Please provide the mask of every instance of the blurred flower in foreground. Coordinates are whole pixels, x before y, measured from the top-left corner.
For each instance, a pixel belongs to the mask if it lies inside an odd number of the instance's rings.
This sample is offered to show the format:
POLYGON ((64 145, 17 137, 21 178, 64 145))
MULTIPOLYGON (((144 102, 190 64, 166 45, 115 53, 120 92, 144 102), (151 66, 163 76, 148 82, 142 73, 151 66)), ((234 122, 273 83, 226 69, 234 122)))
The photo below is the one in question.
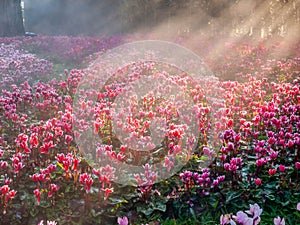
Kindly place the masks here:
POLYGON ((276 218, 274 218, 274 225, 285 225, 285 220, 283 217, 282 220, 279 216, 276 218))
MULTIPOLYGON (((53 221, 48 221, 47 219, 47 225, 57 225, 57 222, 53 221)), ((40 225, 44 225, 43 222, 43 220, 42 220, 37 224, 40 225)))
POLYGON ((118 224, 121 225, 128 225, 128 219, 126 216, 122 218, 120 217, 118 217, 118 224))

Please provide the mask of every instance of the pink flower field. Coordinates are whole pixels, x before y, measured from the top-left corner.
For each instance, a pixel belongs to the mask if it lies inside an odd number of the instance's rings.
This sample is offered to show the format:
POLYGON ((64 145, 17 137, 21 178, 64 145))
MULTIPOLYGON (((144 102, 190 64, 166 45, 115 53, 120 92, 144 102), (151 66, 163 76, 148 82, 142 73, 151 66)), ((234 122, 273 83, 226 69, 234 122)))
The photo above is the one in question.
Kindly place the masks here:
MULTIPOLYGON (((99 76, 98 71, 106 65, 96 59, 125 43, 148 38, 133 36, 87 37, 45 36, 0 38, 0 224, 162 224, 166 225, 193 224, 241 224, 245 225, 264 224, 300 224, 300 42, 289 46, 283 38, 263 39, 259 42, 248 40, 217 43, 220 51, 216 50, 213 39, 200 34, 193 42, 186 42, 180 37, 174 38, 174 42, 192 50, 201 57, 211 72, 208 76, 199 76, 198 82, 185 71, 151 61, 133 62, 114 72, 101 89, 92 78, 99 76), (158 82, 160 86, 137 99, 123 93, 130 93, 130 87, 136 87, 136 81, 144 79, 141 90, 150 85, 150 77, 158 82), (127 165, 143 168, 137 171, 129 171, 118 165, 127 165), (154 132, 162 139, 158 143, 151 139, 154 132), (165 174, 172 175, 160 179, 165 174), (172 98, 166 98, 172 92, 172 98)), ((184 62, 194 69, 194 62, 184 62)))

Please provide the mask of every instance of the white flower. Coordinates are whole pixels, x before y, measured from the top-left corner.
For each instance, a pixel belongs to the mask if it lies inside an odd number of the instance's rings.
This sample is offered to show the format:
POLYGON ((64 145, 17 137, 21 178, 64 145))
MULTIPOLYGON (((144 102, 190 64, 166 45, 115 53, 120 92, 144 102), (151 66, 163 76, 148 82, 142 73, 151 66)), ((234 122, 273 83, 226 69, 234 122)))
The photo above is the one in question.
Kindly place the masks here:
MULTIPOLYGON (((47 225, 57 225, 57 222, 55 221, 48 221, 47 219, 47 225)), ((42 220, 37 224, 40 225, 44 225, 43 222, 43 220, 42 220)))

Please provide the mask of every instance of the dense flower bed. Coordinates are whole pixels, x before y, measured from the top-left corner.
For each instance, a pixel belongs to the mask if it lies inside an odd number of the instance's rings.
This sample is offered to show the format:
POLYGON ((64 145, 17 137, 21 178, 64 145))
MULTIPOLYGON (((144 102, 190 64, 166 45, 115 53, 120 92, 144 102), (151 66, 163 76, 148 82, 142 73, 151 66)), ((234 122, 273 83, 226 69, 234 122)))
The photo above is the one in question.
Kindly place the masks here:
MULTIPOLYGON (((0 97, 0 205, 1 223, 16 224, 36 224, 41 220, 54 220, 61 224, 198 224, 257 224, 261 221, 267 224, 297 224, 300 220, 300 214, 296 208, 300 198, 299 183, 300 157, 300 113, 299 46, 294 46, 289 57, 273 59, 273 47, 267 47, 261 44, 255 46, 233 43, 224 45, 229 54, 207 59, 213 71, 222 76, 222 81, 215 78, 201 80, 201 86, 195 85, 188 76, 176 73, 172 74, 161 71, 157 76, 162 76, 167 80, 181 86, 186 94, 194 102, 193 113, 197 116, 199 131, 198 144, 194 153, 185 155, 180 141, 186 130, 174 122, 168 127, 163 152, 155 155, 156 160, 163 160, 166 170, 171 170, 178 155, 188 161, 181 171, 167 180, 156 183, 157 174, 148 162, 149 158, 144 158, 124 144, 118 142, 111 128, 111 108, 113 100, 124 90, 124 83, 130 83, 156 68, 151 64, 136 65, 132 68, 126 68, 114 75, 115 80, 108 81, 93 111, 95 120, 90 126, 95 133, 104 140, 98 147, 97 154, 104 154, 115 160, 143 165, 145 172, 136 175, 133 182, 137 187, 120 185, 113 182, 115 172, 112 165, 106 164, 95 168, 93 159, 86 158, 75 139, 88 128, 81 119, 73 115, 74 94, 80 80, 97 67, 65 71, 65 77, 44 81, 39 77, 51 74, 51 57, 47 61, 36 56, 54 56, 63 63, 82 63, 90 54, 112 48, 122 42, 119 37, 105 38, 34 37, 24 38, 0 39, 0 66, 3 88, 0 97), (209 156, 215 159, 205 168, 199 167, 209 156), (213 92, 219 101, 214 102, 208 99, 213 92), (235 76, 239 81, 224 79, 235 76), (75 123, 80 132, 72 130, 75 123), (212 139, 214 144, 208 144, 212 139), (250 206, 250 210, 243 213, 250 206)), ((160 114, 176 122, 176 108, 185 106, 174 102, 167 102, 161 105, 153 96, 146 96, 144 104, 148 107, 139 113, 143 116, 119 121, 132 136, 146 134, 152 116, 160 114)), ((89 105, 82 95, 82 116, 89 105)))
POLYGON ((89 56, 94 53, 98 52, 102 52, 114 47, 122 43, 123 38, 121 36, 103 37, 99 38, 87 37, 79 37, 57 36, 38 36, 34 37, 29 37, 1 38, 0 43, 7 44, 14 43, 18 47, 26 50, 32 53, 44 55, 42 56, 46 58, 50 59, 54 62, 64 62, 71 63, 77 65, 83 62, 89 56))
POLYGON ((11 44, 6 44, 2 43, 0 46, 0 71, 1 75, 0 86, 2 90, 9 86, 13 84, 19 84, 26 81, 34 81, 39 79, 37 78, 42 78, 52 72, 52 63, 44 59, 40 59, 36 57, 37 56, 26 51, 19 49, 17 45, 13 43, 11 44))

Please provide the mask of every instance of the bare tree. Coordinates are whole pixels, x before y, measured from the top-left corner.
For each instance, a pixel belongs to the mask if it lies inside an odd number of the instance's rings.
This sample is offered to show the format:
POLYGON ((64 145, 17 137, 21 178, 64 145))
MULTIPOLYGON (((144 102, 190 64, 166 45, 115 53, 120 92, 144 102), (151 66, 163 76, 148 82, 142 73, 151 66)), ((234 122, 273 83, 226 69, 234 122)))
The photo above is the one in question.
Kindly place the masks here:
POLYGON ((0 0, 0 36, 13 36, 24 35, 25 31, 24 30, 23 18, 21 6, 21 0, 0 0))

